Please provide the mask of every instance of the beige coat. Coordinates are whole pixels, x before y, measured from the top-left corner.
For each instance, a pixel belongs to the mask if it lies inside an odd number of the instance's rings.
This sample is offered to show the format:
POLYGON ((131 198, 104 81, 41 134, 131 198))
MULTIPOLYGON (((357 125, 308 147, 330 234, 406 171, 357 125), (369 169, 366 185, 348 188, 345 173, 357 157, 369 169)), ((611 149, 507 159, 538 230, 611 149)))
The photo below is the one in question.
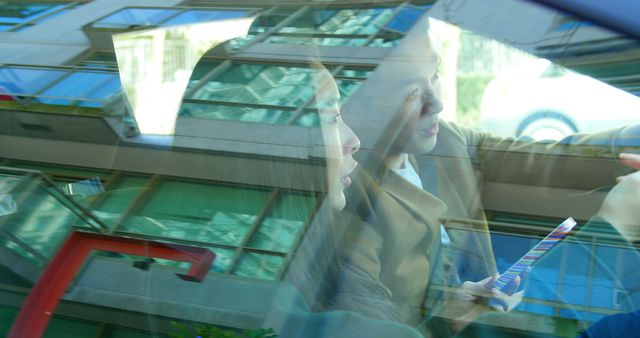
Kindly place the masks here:
POLYGON ((354 183, 348 191, 347 201, 351 204, 340 217, 346 233, 341 243, 342 251, 335 293, 328 308, 352 311, 374 318, 399 321, 416 327, 424 317, 423 304, 434 264, 434 251, 440 241, 439 226, 442 218, 451 217, 478 220, 482 222, 465 225, 470 230, 460 237, 453 233, 453 246, 457 249, 456 257, 469 276, 483 277, 495 273, 496 268, 481 199, 482 186, 485 179, 544 186, 568 186, 590 189, 613 182, 614 178, 627 171, 614 160, 618 157, 614 146, 618 131, 586 136, 574 136, 569 144, 543 144, 496 138, 487 133, 471 131, 451 124, 442 123, 437 146, 430 154, 416 157, 418 171, 424 182, 431 175, 437 175, 438 197, 415 187, 371 158, 361 159, 362 167, 353 178, 354 183))

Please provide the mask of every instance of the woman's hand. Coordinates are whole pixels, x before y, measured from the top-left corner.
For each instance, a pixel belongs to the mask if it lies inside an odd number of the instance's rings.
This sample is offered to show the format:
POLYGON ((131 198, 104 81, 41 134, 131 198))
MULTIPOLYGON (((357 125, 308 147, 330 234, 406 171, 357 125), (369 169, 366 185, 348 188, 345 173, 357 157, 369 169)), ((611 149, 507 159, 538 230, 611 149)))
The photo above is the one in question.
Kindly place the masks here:
MULTIPOLYGON (((637 171, 627 175, 618 177, 616 186, 608 193, 597 215, 608 222, 629 241, 632 242, 640 240, 640 171, 637 171)), ((620 161, 633 169, 640 170, 640 156, 635 154, 620 154, 620 161)))
POLYGON ((508 312, 521 303, 524 294, 524 290, 519 290, 522 283, 526 276, 526 272, 515 278, 503 292, 495 287, 495 282, 500 275, 497 274, 477 282, 464 282, 460 288, 455 293, 447 302, 445 312, 446 316, 451 320, 451 328, 453 332, 459 332, 467 325, 481 315, 490 311, 508 312))
MULTIPOLYGON (((631 168, 635 169, 640 170, 640 155, 636 154, 635 154, 624 153, 620 154, 620 161, 631 168)), ((619 178, 622 178, 627 176, 623 176, 619 178)))
POLYGON ((524 290, 519 290, 520 286, 522 283, 522 278, 518 275, 503 291, 495 287, 495 283, 499 276, 498 274, 497 274, 478 282, 464 282, 461 289, 466 293, 466 297, 469 297, 475 301, 483 299, 486 299, 489 306, 500 312, 508 312, 521 303, 524 294, 524 290))

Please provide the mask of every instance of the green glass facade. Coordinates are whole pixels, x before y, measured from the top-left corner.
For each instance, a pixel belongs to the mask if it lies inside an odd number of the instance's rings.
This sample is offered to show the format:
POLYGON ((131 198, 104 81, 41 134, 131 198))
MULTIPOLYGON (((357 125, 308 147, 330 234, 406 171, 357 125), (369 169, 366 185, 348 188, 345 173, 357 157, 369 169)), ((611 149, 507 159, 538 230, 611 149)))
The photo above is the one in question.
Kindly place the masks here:
MULTIPOLYGON (((5 241, 5 246, 27 259, 34 260, 34 256, 19 245, 24 245, 45 261, 53 255, 72 227, 86 226, 72 210, 60 201, 63 186, 84 179, 97 176, 104 181, 105 191, 93 196, 71 195, 72 200, 88 210, 112 232, 193 243, 210 249, 217 254, 216 264, 211 268, 215 271, 262 279, 279 279, 286 266, 286 257, 293 249, 317 209, 320 196, 316 193, 295 192, 263 187, 250 187, 219 182, 198 181, 118 172, 106 172, 79 168, 44 165, 22 162, 12 162, 12 167, 46 172, 56 185, 45 187, 37 179, 25 184, 26 178, 7 176, 2 180, 2 191, 13 191, 12 196, 20 206, 21 211, 3 219, 3 230, 15 237, 19 242, 5 241)), ((165 261, 160 264, 176 265, 172 262, 165 261)))

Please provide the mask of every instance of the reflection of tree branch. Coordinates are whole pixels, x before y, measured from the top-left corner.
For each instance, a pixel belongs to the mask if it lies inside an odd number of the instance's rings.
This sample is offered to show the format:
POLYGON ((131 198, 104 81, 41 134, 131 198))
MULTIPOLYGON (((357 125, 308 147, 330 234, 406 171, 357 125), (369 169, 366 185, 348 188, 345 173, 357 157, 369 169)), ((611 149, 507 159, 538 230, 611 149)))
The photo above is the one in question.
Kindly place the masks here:
POLYGON ((509 44, 516 46, 535 45, 544 42, 548 41, 559 40, 559 44, 568 45, 571 38, 577 31, 580 25, 576 25, 576 26, 572 28, 565 34, 559 36, 555 36, 536 40, 527 42, 522 42, 510 41, 509 44))

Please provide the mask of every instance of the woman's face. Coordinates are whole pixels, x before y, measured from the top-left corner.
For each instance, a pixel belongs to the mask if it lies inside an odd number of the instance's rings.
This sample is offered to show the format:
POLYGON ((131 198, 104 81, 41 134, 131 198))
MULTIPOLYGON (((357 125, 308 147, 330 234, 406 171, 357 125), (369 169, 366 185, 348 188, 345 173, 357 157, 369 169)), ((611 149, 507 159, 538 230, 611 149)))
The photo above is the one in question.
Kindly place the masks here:
POLYGON ((340 96, 337 85, 331 74, 325 68, 316 73, 315 85, 316 103, 319 114, 325 148, 327 162, 328 196, 329 201, 334 209, 340 210, 344 208, 346 201, 344 191, 351 183, 350 175, 355 169, 357 164, 352 155, 360 148, 360 141, 353 131, 342 119, 340 113, 340 96))

